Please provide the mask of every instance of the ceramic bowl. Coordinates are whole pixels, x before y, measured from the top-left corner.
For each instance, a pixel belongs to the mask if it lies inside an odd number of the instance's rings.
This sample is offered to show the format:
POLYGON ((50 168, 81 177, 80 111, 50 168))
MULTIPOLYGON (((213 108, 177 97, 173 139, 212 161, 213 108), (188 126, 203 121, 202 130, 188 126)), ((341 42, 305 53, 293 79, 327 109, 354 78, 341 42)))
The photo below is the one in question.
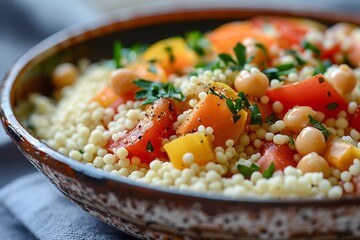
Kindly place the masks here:
POLYGON ((349 197, 336 200, 285 200, 233 199, 214 194, 204 194, 167 189, 134 182, 128 179, 116 177, 73 160, 52 149, 27 131, 18 120, 15 110, 18 103, 25 100, 31 92, 50 93, 49 75, 56 65, 65 61, 75 62, 79 59, 85 57, 93 61, 111 57, 113 43, 115 39, 119 39, 126 45, 145 41, 150 43, 163 38, 179 34, 195 29, 208 30, 228 21, 260 15, 277 15, 309 17, 327 24, 344 21, 360 24, 360 17, 354 17, 349 15, 285 11, 262 11, 251 9, 228 9, 168 10, 154 14, 143 11, 113 13, 92 22, 73 27, 56 34, 37 45, 20 58, 9 72, 2 86, 1 97, 1 118, 3 125, 13 141, 32 164, 40 171, 66 196, 85 210, 107 223, 129 234, 140 238, 153 239, 181 238, 190 239, 259 239, 317 238, 326 239, 333 238, 360 239, 360 197, 349 197))

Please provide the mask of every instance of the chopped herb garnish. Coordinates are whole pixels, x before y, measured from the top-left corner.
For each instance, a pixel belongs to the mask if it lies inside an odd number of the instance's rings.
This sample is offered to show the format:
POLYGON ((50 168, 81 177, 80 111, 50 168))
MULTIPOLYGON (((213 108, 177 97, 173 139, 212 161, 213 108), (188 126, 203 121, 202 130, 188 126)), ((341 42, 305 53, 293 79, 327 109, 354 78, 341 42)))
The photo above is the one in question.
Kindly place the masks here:
POLYGON ((248 108, 251 106, 244 92, 243 93, 242 91, 238 93, 238 95, 245 107, 248 108))
POLYGON ((254 104, 249 107, 250 111, 251 109, 250 118, 250 125, 254 125, 257 124, 262 125, 262 118, 259 108, 257 104, 254 104))
POLYGON ((236 57, 236 61, 230 54, 224 53, 222 53, 218 55, 219 59, 227 66, 234 70, 242 70, 247 62, 246 55, 246 49, 244 45, 240 43, 237 43, 235 47, 233 49, 234 52, 236 57))
POLYGON ((239 119, 240 121, 241 115, 234 115, 233 118, 233 122, 236 123, 239 119))
POLYGON ((80 154, 84 154, 84 151, 81 149, 78 150, 80 154))
POLYGON ((117 69, 122 67, 122 62, 121 64, 122 56, 122 43, 119 41, 115 41, 113 47, 113 60, 115 68, 117 69))
POLYGON ((199 56, 204 56, 206 53, 209 47, 209 42, 200 31, 192 31, 185 34, 185 38, 188 46, 194 50, 199 56))
POLYGON ((256 43, 255 46, 260 49, 266 54, 264 55, 268 55, 268 53, 267 49, 264 45, 260 43, 256 43))
POLYGON ((236 64, 236 62, 231 56, 231 55, 224 53, 222 53, 217 56, 227 65, 229 65, 231 63, 236 64))
POLYGON ((339 104, 337 102, 334 102, 330 103, 324 107, 330 110, 333 110, 339 107, 339 104))
POLYGON ((260 168, 260 167, 253 163, 252 163, 250 167, 244 166, 246 165, 240 165, 242 164, 237 165, 237 169, 239 172, 240 173, 246 178, 250 178, 253 172, 255 172, 261 169, 260 168))
POLYGON ((289 142, 291 146, 295 146, 295 142, 293 137, 291 136, 289 136, 289 142))
POLYGON ((270 81, 274 79, 280 80, 285 80, 286 76, 290 73, 295 71, 295 67, 294 64, 290 63, 285 64, 281 65, 271 68, 266 69, 262 72, 268 77, 270 81))
POLYGON ((226 103, 231 112, 235 115, 237 114, 237 110, 233 101, 231 100, 233 99, 227 98, 226 101, 226 103))
POLYGON ((213 95, 217 96, 222 99, 226 99, 228 98, 224 95, 215 91, 213 88, 209 87, 209 93, 213 94, 213 95))
POLYGON ((157 69, 154 64, 151 63, 148 69, 148 71, 152 73, 157 74, 157 69))
POLYGON ((309 124, 313 125, 316 128, 322 132, 326 140, 331 134, 331 132, 327 129, 319 122, 313 117, 310 115, 308 115, 309 120, 309 124))
POLYGON ((316 56, 317 57, 319 57, 321 54, 321 50, 317 47, 308 41, 304 40, 305 41, 302 41, 301 45, 304 49, 308 49, 312 51, 316 56))
POLYGON ((268 179, 271 178, 275 170, 275 167, 274 162, 272 162, 269 167, 265 170, 264 170, 263 174, 262 174, 264 178, 268 179))
POLYGON ((299 54, 296 50, 292 49, 290 50, 288 50, 287 53, 293 56, 297 62, 298 65, 300 66, 306 64, 306 61, 302 59, 299 55, 299 54))
POLYGON ((273 113, 272 114, 266 117, 265 122, 268 124, 273 124, 280 119, 273 113))
POLYGON ((238 66, 242 69, 243 69, 246 63, 246 49, 244 45, 240 43, 237 43, 235 47, 233 49, 235 53, 237 61, 238 66))
POLYGON ((153 152, 154 150, 154 148, 150 140, 149 140, 146 146, 146 151, 149 152, 153 152))
POLYGON ((170 63, 173 63, 175 60, 175 58, 172 47, 168 46, 167 46, 163 49, 167 52, 169 59, 170 63))
POLYGON ((329 68, 332 64, 332 62, 330 60, 326 59, 322 61, 320 60, 319 60, 317 65, 314 70, 314 75, 321 73, 325 73, 328 67, 329 68))
POLYGON ((170 82, 165 83, 155 82, 150 81, 142 79, 137 80, 133 81, 134 84, 141 88, 141 90, 137 91, 135 97, 137 99, 146 99, 140 104, 142 105, 146 105, 155 102, 157 99, 162 98, 172 98, 181 101, 183 101, 185 98, 181 91, 175 88, 173 84, 170 82))

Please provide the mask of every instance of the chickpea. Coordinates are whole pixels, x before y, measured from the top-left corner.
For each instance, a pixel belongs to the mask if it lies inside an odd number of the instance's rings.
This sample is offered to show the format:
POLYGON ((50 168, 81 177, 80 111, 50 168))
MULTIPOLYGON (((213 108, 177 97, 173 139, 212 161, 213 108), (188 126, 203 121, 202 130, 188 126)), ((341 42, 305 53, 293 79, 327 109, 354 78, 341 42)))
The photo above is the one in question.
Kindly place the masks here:
POLYGON ((304 156, 309 153, 314 152, 321 154, 325 151, 326 147, 326 143, 325 138, 321 131, 313 127, 305 127, 299 134, 296 139, 295 144, 296 150, 303 156, 304 156))
POLYGON ((331 171, 328 162, 321 156, 314 152, 311 152, 301 158, 297 165, 297 168, 301 170, 303 173, 312 172, 319 172, 323 173, 323 177, 326 178, 330 177, 331 173, 331 171))
POLYGON ((117 95, 124 95, 128 93, 137 89, 137 87, 132 81, 137 79, 138 77, 134 70, 123 68, 113 71, 110 77, 110 84, 114 91, 117 95))
POLYGON ((330 81, 332 84, 341 94, 346 93, 350 93, 355 87, 357 83, 357 80, 355 75, 351 68, 347 65, 346 64, 342 64, 335 70, 330 73, 330 81))
POLYGON ((250 72, 245 70, 242 71, 236 76, 234 84, 236 90, 238 91, 242 91, 246 94, 253 97, 261 97, 265 95, 266 94, 266 90, 269 86, 269 80, 266 75, 255 68, 251 68, 250 72))
POLYGON ((62 63, 56 67, 52 73, 51 79, 53 84, 55 88, 60 89, 66 86, 74 84, 78 76, 78 71, 77 67, 70 63, 62 63))
POLYGON ((303 128, 307 126, 309 119, 308 115, 315 117, 317 113, 311 107, 303 106, 298 106, 300 107, 295 107, 289 110, 288 111, 284 117, 283 120, 286 125, 286 127, 295 133, 299 133, 303 128))

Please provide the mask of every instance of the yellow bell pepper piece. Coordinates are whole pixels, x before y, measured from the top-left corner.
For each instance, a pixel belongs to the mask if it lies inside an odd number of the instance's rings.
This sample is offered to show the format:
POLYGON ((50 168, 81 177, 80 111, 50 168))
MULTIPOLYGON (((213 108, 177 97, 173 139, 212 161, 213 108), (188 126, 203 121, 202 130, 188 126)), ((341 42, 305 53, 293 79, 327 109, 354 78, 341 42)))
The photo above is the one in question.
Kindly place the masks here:
POLYGON ((173 37, 167 39, 161 40, 151 45, 143 54, 141 58, 142 60, 147 61, 156 60, 156 64, 157 63, 165 70, 167 74, 176 73, 182 73, 186 68, 194 66, 198 59, 197 54, 191 49, 187 45, 184 39, 180 37, 173 37))
POLYGON ((191 164, 184 163, 183 158, 184 154, 188 153, 192 154, 194 158, 192 163, 195 163, 199 165, 205 165, 214 159, 214 155, 212 147, 211 142, 205 133, 194 133, 188 134, 180 137, 164 145, 164 149, 165 149, 173 166, 178 169, 182 169, 190 167, 191 164))
POLYGON ((234 99, 239 98, 236 92, 228 85, 224 83, 220 82, 212 82, 210 85, 210 87, 214 89, 215 91, 224 95, 229 98, 230 98, 234 99))
POLYGON ((330 137, 327 142, 327 148, 324 154, 324 157, 328 162, 331 166, 343 171, 347 171, 352 164, 353 164, 353 160, 356 158, 360 159, 360 149, 359 149, 351 144, 342 140, 339 138, 334 137, 330 137))

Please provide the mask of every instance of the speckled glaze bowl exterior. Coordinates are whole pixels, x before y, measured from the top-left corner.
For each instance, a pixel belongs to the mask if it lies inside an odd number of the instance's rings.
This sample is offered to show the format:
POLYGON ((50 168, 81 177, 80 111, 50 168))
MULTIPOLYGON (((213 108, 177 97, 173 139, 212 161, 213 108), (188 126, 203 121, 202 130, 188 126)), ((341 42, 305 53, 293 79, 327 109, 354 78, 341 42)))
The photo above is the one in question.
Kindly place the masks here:
POLYGON ((309 17, 327 23, 334 23, 338 21, 348 21, 360 24, 360 17, 338 14, 319 14, 315 12, 300 13, 295 12, 264 11, 249 9, 202 9, 192 10, 166 9, 155 14, 137 10, 132 14, 122 11, 103 17, 93 22, 73 27, 59 33, 40 43, 20 58, 10 71, 2 86, 1 97, 1 118, 3 125, 13 141, 38 170, 45 174, 52 183, 71 200, 90 213, 105 222, 136 237, 150 239, 272 239, 301 239, 306 238, 329 239, 333 238, 360 239, 360 197, 349 197, 338 200, 288 200, 232 199, 216 194, 203 194, 192 192, 183 192, 137 183, 125 178, 114 177, 104 172, 75 161, 55 151, 30 134, 19 122, 15 110, 15 106, 33 92, 50 93, 49 74, 56 65, 65 61, 75 62, 84 56, 94 61, 104 58, 111 58, 112 44, 115 39, 120 39, 126 45, 138 42, 152 42, 170 36, 196 29, 205 30, 213 28, 227 21, 246 18, 257 15, 280 15, 309 17))

